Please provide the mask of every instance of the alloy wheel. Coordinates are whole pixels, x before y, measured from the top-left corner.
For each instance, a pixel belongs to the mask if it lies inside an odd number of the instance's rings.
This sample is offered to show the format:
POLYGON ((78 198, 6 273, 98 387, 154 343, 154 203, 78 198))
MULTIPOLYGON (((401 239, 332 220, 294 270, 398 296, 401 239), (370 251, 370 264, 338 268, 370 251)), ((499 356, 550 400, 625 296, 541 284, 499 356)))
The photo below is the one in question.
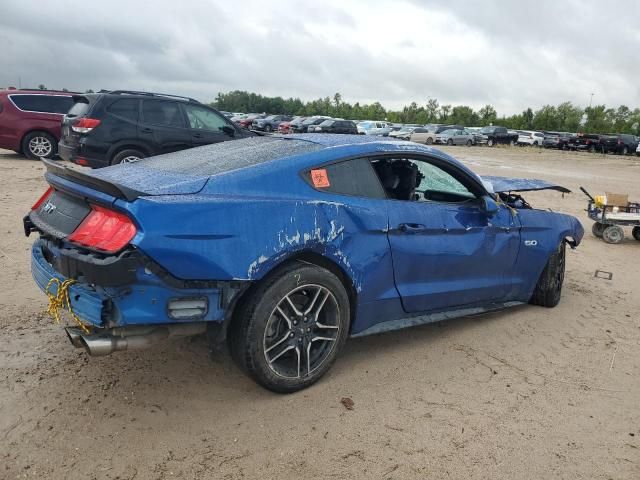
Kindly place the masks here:
POLYGON ((30 152, 37 157, 46 157, 51 154, 53 147, 52 143, 48 138, 40 136, 36 136, 31 139, 28 144, 30 152))
POLYGON ((320 285, 310 284, 297 287, 288 293, 281 299, 273 310, 265 327, 263 341, 263 352, 269 369, 278 376, 286 378, 303 378, 310 375, 321 366, 330 355, 340 335, 340 312, 337 300, 327 288, 320 285))

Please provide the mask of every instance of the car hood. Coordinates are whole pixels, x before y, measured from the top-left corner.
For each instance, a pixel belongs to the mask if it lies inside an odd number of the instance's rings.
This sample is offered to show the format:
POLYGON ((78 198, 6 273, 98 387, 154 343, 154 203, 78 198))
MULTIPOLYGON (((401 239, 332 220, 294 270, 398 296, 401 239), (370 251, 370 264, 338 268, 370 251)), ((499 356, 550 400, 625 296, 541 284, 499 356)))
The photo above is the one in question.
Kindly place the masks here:
POLYGON ((518 192, 544 190, 555 190, 564 193, 569 193, 572 191, 564 187, 544 180, 536 179, 514 178, 494 176, 483 176, 482 179, 486 186, 490 185, 492 187, 493 193, 510 192, 518 192))

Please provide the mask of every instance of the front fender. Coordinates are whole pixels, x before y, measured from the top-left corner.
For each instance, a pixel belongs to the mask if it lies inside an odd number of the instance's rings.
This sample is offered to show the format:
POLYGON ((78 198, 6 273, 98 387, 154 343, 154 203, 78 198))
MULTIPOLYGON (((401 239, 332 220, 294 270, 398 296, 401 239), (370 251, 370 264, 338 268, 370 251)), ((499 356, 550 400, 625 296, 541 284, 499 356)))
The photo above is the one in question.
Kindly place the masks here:
POLYGON ((518 300, 528 301, 549 258, 557 249, 561 242, 566 241, 574 249, 581 241, 585 232, 578 219, 572 216, 558 213, 532 209, 530 210, 519 210, 518 214, 521 224, 521 243, 514 271, 513 285, 518 300))

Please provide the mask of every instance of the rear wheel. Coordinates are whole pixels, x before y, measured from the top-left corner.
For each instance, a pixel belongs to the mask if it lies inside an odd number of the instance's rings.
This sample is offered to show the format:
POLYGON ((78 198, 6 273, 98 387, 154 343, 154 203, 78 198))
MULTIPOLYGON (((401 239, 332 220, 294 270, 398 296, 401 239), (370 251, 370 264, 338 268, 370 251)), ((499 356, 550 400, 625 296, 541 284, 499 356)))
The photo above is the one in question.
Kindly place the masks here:
POLYGON ((565 242, 563 241, 549 259, 540 277, 529 303, 551 308, 556 306, 560 301, 565 271, 565 252, 566 254, 565 242))
POLYGON ((494 139, 490 138, 489 138, 487 142, 487 144, 489 147, 493 147, 495 144, 495 143, 494 139))
POLYGON ((626 146, 624 146, 622 150, 622 154, 624 155, 628 155, 629 151, 629 148, 626 146))
POLYGON ((638 241, 640 241, 640 226, 635 226, 632 231, 632 236, 638 241))
POLYGON ((26 157, 31 159, 48 158, 52 158, 57 152, 57 141, 53 136, 45 132, 39 131, 35 131, 27 134, 22 141, 22 151, 26 157))
POLYGON ((597 222, 592 225, 592 231, 593 235, 599 238, 602 238, 603 234, 603 232, 606 227, 604 224, 597 222))
POLYGON ((617 244, 621 243, 624 238, 624 231, 621 226, 615 225, 610 225, 604 229, 602 237, 605 242, 612 244, 617 244))
POLYGON ((341 281, 332 272, 313 265, 296 263, 281 269, 253 290, 235 317, 228 337, 232 355, 237 363, 256 381, 267 389, 281 393, 289 393, 308 387, 324 375, 335 361, 347 338, 350 320, 349 298, 341 281))
POLYGON ((125 149, 115 154, 112 159, 110 163, 112 165, 123 163, 131 163, 146 157, 145 154, 139 150, 133 149, 125 149))
POLYGON ((473 143, 472 140, 467 140, 466 145, 469 147, 471 147, 473 143))
POLYGON ((267 124, 264 128, 264 131, 268 133, 268 132, 272 132, 273 128, 271 125, 267 124))
POLYGON ((512 140, 510 140, 509 144, 511 147, 515 146, 515 142, 512 138, 512 140))
POLYGON ((453 146, 453 141, 452 139, 448 139, 447 141, 447 145, 449 146, 453 146))

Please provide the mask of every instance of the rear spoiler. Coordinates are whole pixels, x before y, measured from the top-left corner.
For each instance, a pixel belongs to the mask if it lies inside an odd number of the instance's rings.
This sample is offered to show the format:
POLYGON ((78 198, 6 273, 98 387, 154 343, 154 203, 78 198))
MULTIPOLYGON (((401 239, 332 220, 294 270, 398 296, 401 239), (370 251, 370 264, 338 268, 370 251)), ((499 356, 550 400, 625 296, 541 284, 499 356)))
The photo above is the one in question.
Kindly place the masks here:
POLYGON ((123 200, 132 201, 145 194, 144 193, 115 183, 109 182, 91 175, 75 168, 71 168, 61 162, 53 161, 42 157, 41 160, 47 168, 47 176, 50 174, 82 185, 123 200))

